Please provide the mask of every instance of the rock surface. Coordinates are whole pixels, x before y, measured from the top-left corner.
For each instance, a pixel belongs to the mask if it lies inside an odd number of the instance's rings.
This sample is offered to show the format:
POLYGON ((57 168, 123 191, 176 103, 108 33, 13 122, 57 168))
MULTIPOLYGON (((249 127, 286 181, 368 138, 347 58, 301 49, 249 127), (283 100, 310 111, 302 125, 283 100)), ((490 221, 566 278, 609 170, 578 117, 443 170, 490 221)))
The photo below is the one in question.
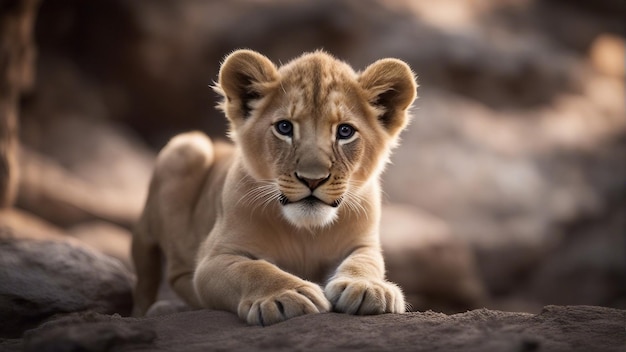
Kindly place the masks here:
POLYGON ((78 314, 54 320, 26 333, 22 340, 6 340, 0 342, 0 347, 8 351, 98 351, 398 351, 552 351, 593 351, 616 352, 623 351, 626 344, 626 311, 608 308, 585 306, 546 306, 540 314, 515 313, 480 309, 452 315, 430 312, 358 317, 335 313, 304 316, 268 327, 247 326, 234 315, 226 312, 205 310, 178 313, 164 316, 138 319, 94 314, 78 314))
POLYGON ((132 306, 131 286, 133 277, 119 262, 85 247, 60 241, 38 241, 9 239, 2 237, 0 241, 0 317, 0 337, 19 337, 23 331, 35 326, 45 319, 57 314, 90 310, 96 312, 110 314, 114 313, 129 314, 132 306))

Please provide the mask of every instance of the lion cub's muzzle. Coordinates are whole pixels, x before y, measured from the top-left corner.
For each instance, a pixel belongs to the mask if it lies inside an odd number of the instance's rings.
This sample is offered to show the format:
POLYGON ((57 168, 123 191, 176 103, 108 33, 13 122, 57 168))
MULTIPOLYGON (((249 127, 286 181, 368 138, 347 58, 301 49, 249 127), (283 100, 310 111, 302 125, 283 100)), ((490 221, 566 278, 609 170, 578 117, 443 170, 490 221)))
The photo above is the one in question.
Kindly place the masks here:
POLYGON ((279 197, 279 201, 282 206, 294 203, 299 203, 310 206, 315 206, 321 203, 336 208, 342 203, 342 196, 330 202, 325 200, 320 197, 322 190, 319 188, 326 184, 327 184, 331 177, 330 173, 324 177, 318 178, 313 178, 305 177, 297 172, 293 175, 302 185, 306 186, 307 190, 304 190, 297 200, 289 199, 286 195, 281 193, 279 197))
POLYGON ((293 203, 299 202, 303 202, 307 203, 311 205, 315 205, 317 203, 322 203, 330 206, 335 208, 339 206, 342 202, 342 198, 337 199, 331 203, 329 204, 320 199, 313 195, 311 195, 294 202, 290 201, 285 195, 281 194, 279 197, 279 201, 282 206, 287 205, 293 203))

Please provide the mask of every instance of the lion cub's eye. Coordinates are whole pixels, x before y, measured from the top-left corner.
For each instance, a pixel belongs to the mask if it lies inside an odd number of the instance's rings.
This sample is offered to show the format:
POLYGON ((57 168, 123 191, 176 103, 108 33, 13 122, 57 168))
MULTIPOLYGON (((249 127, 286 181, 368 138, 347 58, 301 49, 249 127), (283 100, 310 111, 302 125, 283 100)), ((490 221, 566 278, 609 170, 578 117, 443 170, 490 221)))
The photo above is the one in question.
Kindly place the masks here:
POLYGON ((355 134, 356 130, 350 125, 346 124, 342 124, 338 126, 337 131, 337 139, 348 139, 352 137, 355 134))
POLYGON ((274 126, 277 132, 282 135, 288 136, 292 136, 293 134, 293 127, 292 123, 286 120, 282 120, 277 122, 274 126))

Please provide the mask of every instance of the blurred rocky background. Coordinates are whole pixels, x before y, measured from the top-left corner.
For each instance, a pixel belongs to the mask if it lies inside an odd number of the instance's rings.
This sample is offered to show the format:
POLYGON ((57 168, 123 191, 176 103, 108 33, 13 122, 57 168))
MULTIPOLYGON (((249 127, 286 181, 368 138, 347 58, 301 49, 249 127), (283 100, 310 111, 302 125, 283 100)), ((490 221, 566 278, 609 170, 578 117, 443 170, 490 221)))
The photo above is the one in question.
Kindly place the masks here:
MULTIPOLYGON (((626 128, 624 68, 626 2, 619 0, 510 0, 488 1, 436 0, 366 0, 336 1, 238 0, 228 1, 172 0, 135 1, 115 0, 0 0, 0 200, 3 206, 0 212, 0 313, 29 327, 55 313, 89 309, 104 313, 128 314, 132 273, 129 258, 130 231, 143 206, 155 153, 176 133, 199 128, 215 138, 224 138, 225 119, 214 107, 218 96, 210 90, 222 58, 237 47, 258 50, 279 63, 321 47, 360 70, 378 58, 397 57, 409 63, 419 78, 419 97, 412 110, 414 118, 384 175, 385 203, 382 236, 390 278, 402 284, 414 309, 456 312, 478 307, 516 311, 538 312, 543 305, 595 305, 626 309, 626 128), (50 296, 55 294, 73 297, 49 305, 50 296)), ((4 336, 17 335, 19 327, 0 325, 4 336)))

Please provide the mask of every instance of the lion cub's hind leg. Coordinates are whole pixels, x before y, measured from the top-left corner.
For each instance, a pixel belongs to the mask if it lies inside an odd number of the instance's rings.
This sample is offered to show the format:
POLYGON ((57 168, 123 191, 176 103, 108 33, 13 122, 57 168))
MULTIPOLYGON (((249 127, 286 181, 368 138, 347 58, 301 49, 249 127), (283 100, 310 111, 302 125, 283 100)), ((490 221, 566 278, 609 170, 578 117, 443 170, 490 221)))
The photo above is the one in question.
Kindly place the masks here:
POLYGON ((195 256, 198 244, 192 234, 189 216, 194 208, 206 177, 206 173, 213 163, 214 157, 213 144, 207 136, 200 132, 191 132, 177 135, 162 149, 157 158, 145 208, 133 235, 132 252, 137 278, 134 295, 134 303, 133 315, 144 315, 156 300, 162 273, 162 264, 161 255, 165 254, 167 279, 174 290, 184 301, 193 306, 199 306, 191 281, 194 269, 195 256))
POLYGON ((149 237, 144 219, 142 219, 134 231, 131 252, 137 278, 133 295, 134 302, 132 316, 144 316, 149 308, 156 300, 159 287, 161 280, 162 270, 161 263, 162 253, 157 243, 149 237))

